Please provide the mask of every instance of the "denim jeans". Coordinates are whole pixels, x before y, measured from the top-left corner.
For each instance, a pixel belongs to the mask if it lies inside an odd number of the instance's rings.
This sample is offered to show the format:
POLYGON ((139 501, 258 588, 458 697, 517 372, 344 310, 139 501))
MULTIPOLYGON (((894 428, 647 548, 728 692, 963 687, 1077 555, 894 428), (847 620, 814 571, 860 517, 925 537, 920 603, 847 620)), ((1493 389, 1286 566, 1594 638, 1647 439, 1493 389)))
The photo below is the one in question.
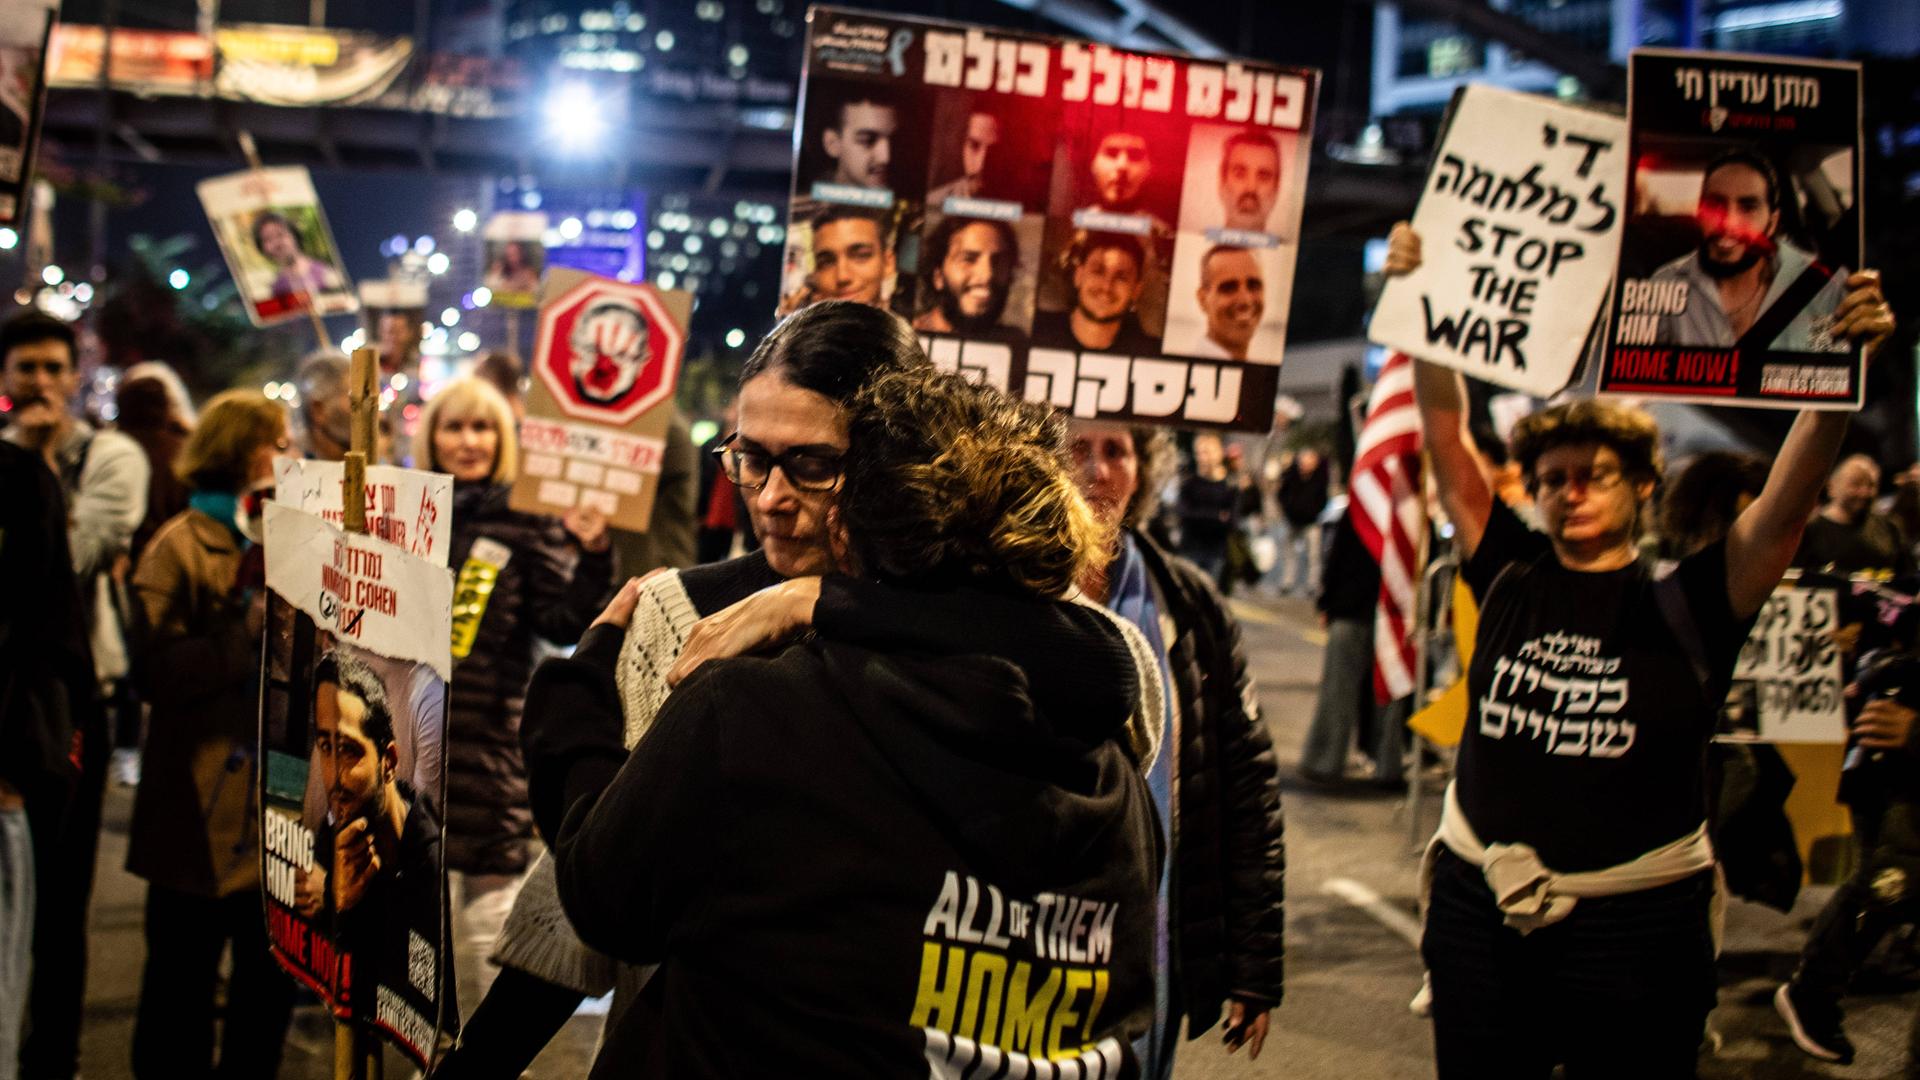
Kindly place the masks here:
POLYGON ((1275 544, 1276 557, 1273 565, 1263 577, 1261 585, 1270 590, 1312 596, 1318 591, 1320 574, 1321 530, 1317 522, 1295 527, 1281 516, 1269 527, 1268 534, 1275 544))
POLYGON ((27 816, 24 809, 0 809, 0 1080, 13 1080, 17 1077, 21 1030, 29 987, 35 907, 34 863, 27 816))

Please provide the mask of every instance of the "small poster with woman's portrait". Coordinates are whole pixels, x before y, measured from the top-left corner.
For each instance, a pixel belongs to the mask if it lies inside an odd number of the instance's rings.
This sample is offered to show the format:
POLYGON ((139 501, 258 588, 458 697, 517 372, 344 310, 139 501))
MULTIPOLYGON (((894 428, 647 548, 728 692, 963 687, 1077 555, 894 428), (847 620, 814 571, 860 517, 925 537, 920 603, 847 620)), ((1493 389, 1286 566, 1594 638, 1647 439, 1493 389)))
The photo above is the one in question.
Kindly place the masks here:
POLYGON ((356 311, 358 303, 306 167, 293 166, 258 169, 209 179, 197 185, 199 196, 253 324, 266 327, 305 314, 310 308, 321 316, 356 311))
POLYGON ((546 262, 546 250, 542 239, 549 223, 545 212, 503 211, 490 217, 484 230, 486 265, 482 283, 491 293, 491 306, 510 309, 531 309, 539 306, 542 275, 546 262))

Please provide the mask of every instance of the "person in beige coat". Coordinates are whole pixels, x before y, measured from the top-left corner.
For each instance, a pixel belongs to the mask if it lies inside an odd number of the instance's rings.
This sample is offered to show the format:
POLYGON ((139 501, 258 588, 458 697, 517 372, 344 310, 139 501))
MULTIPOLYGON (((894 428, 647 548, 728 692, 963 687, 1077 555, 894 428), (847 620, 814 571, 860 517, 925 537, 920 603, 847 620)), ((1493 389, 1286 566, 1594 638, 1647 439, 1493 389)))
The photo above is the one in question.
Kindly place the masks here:
POLYGON ((290 450, 285 411, 258 391, 233 390, 212 399, 175 466, 190 491, 189 508, 163 524, 148 545, 132 582, 142 628, 140 679, 151 707, 141 780, 135 796, 127 862, 129 871, 147 880, 146 959, 132 1050, 136 1076, 272 1077, 277 1070, 292 1003, 292 983, 277 970, 266 945, 260 893, 255 744, 259 642, 265 609, 259 550, 240 530, 242 495, 271 478, 274 458, 290 450), (231 942, 233 958, 218 1065, 214 1053, 214 1000, 222 950, 231 942))

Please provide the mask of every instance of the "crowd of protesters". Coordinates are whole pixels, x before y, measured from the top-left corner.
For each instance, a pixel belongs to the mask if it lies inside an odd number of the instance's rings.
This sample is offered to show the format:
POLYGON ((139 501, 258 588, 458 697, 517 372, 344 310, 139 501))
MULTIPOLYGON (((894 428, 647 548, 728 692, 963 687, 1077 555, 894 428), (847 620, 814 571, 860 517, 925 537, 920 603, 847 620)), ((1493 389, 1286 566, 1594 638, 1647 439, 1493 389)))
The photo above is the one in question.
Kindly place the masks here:
MULTIPOLYGON (((1379 574, 1346 513, 1341 463, 1315 434, 1235 441, 1163 430, 1067 419, 934 370, 910 327, 880 308, 827 300, 787 317, 746 361, 725 429, 702 448, 676 415, 649 533, 620 535, 591 510, 554 518, 514 510, 522 368, 494 353, 429 397, 409 438, 412 465, 453 476, 452 566, 485 597, 447 685, 445 834, 462 1035, 438 1056, 438 1077, 518 1077, 587 997, 616 996, 593 1075, 755 1075, 770 1057, 798 1075, 945 1075, 952 1062, 1049 1057, 1095 1075, 1171 1076, 1179 1044, 1214 1029, 1255 1057, 1283 1016, 1284 854, 1279 771, 1230 593, 1312 601, 1326 633, 1325 665, 1299 771, 1312 782, 1342 783, 1356 749, 1389 788, 1426 763, 1405 746, 1410 701, 1376 702, 1371 667, 1379 574), (1033 909, 1100 928, 1068 968, 1050 945, 1019 959, 975 919, 1033 909), (1029 978, 1062 988, 1016 1018, 1029 978)), ((1898 580, 1914 572, 1916 477, 1886 483, 1871 458, 1839 458, 1845 414, 1804 412, 1771 461, 1707 454, 1666 479, 1658 428, 1632 407, 1580 399, 1535 411, 1503 442, 1476 433, 1458 376, 1420 362, 1415 381, 1436 509, 1481 619, 1460 660, 1471 704, 1440 826, 1421 866, 1425 961, 1440 1076, 1691 1076, 1713 996, 1719 910, 1709 746, 1746 633, 1786 570, 1898 580), (1616 758, 1546 754, 1481 717, 1519 687, 1506 674, 1555 635, 1576 635, 1618 663, 1619 694, 1634 701, 1639 753, 1616 758)), ((80 420, 74 331, 31 311, 0 326, 9 422, 0 451, 0 574, 27 611, 0 628, 0 1077, 76 1076, 90 892, 108 774, 136 783, 127 868, 146 881, 146 966, 130 1053, 136 1076, 274 1074, 297 993, 268 956, 261 922, 256 743, 264 602, 261 501, 282 455, 339 459, 350 444, 346 357, 321 352, 301 364, 296 415, 255 390, 226 390, 198 408, 162 364, 125 372, 112 429, 80 420), (214 1023, 223 950, 230 951, 224 1025, 214 1023)), ((1840 1000, 1868 948, 1911 911, 1911 896, 1888 897, 1886 871, 1920 862, 1913 653, 1849 638, 1859 671, 1855 739, 1872 761, 1851 792, 1867 856, 1818 921, 1778 1011, 1808 1054, 1847 1059, 1840 1000)), ((1872 274, 1858 274, 1836 316, 1835 336, 1876 344, 1893 326, 1872 274)), ((1399 228, 1388 271, 1419 264, 1418 236, 1399 228)))

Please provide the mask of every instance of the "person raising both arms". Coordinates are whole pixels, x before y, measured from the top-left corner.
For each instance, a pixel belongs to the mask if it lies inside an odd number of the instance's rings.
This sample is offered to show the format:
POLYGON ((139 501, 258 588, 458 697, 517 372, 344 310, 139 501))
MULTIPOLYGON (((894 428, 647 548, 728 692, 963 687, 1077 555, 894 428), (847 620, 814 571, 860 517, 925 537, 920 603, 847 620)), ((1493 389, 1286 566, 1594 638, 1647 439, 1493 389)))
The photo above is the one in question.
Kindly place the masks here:
MULTIPOLYGON (((1430 976, 1438 1074, 1441 1078, 1546 1077, 1561 1063, 1569 1079, 1691 1077, 1715 989, 1714 853, 1707 837, 1704 756, 1736 659, 1756 615, 1787 569, 1849 422, 1846 413, 1802 411, 1786 436, 1758 498, 1738 514, 1726 536, 1681 559, 1670 575, 1655 576, 1635 543, 1661 469, 1657 427, 1641 410, 1610 402, 1579 399, 1530 415, 1515 428, 1512 451, 1536 500, 1544 532, 1535 532, 1492 496, 1468 438, 1465 387, 1456 372, 1416 360, 1416 391, 1422 431, 1442 506, 1455 527, 1464 577, 1482 610, 1467 684, 1470 703, 1454 781, 1421 874, 1426 917, 1422 951, 1430 976)), ((1875 273, 1852 274, 1832 332, 1874 351, 1894 327, 1875 273)), ((1391 236, 1387 272, 1406 273, 1419 264, 1419 237, 1402 222, 1391 236)))

